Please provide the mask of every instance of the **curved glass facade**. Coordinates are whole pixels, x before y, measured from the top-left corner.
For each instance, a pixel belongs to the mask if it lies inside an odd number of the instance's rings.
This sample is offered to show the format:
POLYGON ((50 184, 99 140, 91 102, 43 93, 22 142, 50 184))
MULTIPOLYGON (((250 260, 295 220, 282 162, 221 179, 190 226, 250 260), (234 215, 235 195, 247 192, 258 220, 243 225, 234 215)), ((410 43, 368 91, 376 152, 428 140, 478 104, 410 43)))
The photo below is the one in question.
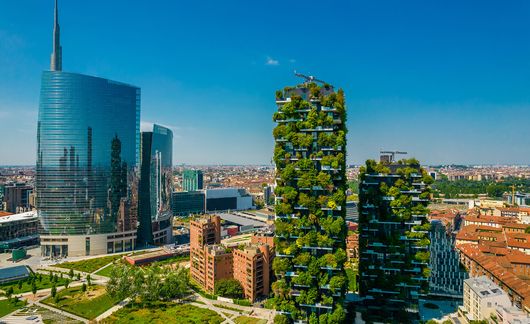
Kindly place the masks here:
POLYGON ((154 124, 152 132, 141 132, 141 163, 140 186, 140 202, 139 206, 140 222, 140 227, 138 237, 140 244, 144 243, 168 243, 172 239, 165 233, 161 233, 166 229, 171 227, 171 219, 172 215, 171 202, 171 195, 173 191, 172 170, 172 149, 173 135, 171 130, 165 127, 154 124))
POLYGON ((73 73, 57 71, 45 71, 42 76, 37 137, 37 167, 36 182, 37 204, 43 234, 58 235, 72 235, 109 233, 134 230, 136 226, 138 190, 137 171, 139 156, 140 88, 100 78, 73 73))

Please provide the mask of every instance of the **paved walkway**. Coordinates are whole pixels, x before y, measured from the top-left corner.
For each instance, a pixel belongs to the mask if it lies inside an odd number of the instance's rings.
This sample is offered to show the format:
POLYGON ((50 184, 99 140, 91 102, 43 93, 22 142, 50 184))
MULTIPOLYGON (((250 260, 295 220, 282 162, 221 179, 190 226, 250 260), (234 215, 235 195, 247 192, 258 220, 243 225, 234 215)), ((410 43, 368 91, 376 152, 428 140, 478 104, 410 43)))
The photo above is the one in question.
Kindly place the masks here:
POLYGON ((196 293, 194 293, 196 300, 205 303, 206 305, 201 304, 192 302, 193 305, 204 308, 208 308, 213 310, 220 314, 226 321, 222 323, 233 323, 233 321, 225 316, 220 312, 229 313, 227 314, 238 315, 233 317, 234 318, 242 315, 251 317, 255 317, 259 319, 265 319, 269 323, 273 323, 275 312, 274 310, 245 306, 238 305, 230 303, 217 300, 213 300, 205 298, 196 293), (220 305, 240 310, 240 312, 234 311, 220 307, 214 305, 220 305))
POLYGON ((122 308, 130 302, 130 299, 128 298, 120 302, 116 305, 112 307, 103 313, 96 317, 95 321, 98 322, 109 316, 116 311, 122 308))
POLYGON ((89 320, 88 320, 84 318, 73 314, 68 312, 63 311, 54 307, 38 302, 35 302, 34 304, 40 307, 42 307, 48 309, 52 311, 60 314, 67 317, 72 318, 76 320, 80 321, 84 323, 89 323, 89 320))

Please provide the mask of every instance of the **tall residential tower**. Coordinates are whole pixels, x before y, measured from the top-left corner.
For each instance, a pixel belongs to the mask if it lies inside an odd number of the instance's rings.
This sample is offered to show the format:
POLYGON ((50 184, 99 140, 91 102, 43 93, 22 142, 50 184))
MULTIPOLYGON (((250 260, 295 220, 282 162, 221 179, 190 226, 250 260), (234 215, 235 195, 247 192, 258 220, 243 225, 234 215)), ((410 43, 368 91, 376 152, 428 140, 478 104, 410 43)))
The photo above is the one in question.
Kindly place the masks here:
POLYGON ((346 283, 343 265, 346 260, 345 245, 346 230, 345 219, 346 162, 346 114, 343 90, 334 91, 332 85, 324 84, 318 85, 313 77, 297 76, 305 77, 307 81, 294 87, 287 87, 282 91, 276 91, 276 102, 279 110, 274 113, 273 119, 277 124, 273 132, 275 142, 274 159, 276 167, 276 230, 275 237, 276 257, 273 263, 273 269, 277 279, 272 286, 276 299, 276 309, 282 317, 292 322, 300 320, 314 320, 318 317, 322 321, 342 322, 344 318, 343 301, 346 283))
POLYGON ((135 244, 136 234, 138 187, 137 172, 139 153, 140 92, 138 87, 97 77, 62 71, 62 61, 58 20, 58 10, 56 1, 53 49, 50 70, 42 73, 37 135, 36 203, 41 223, 41 242, 42 254, 46 256, 68 255, 75 256, 100 254, 132 250, 135 244))
POLYGON ((359 217, 359 250, 360 256, 359 265, 360 281, 359 292, 364 301, 363 318, 369 322, 377 321, 381 322, 408 323, 419 319, 419 298, 426 296, 429 286, 429 236, 430 224, 427 218, 429 213, 427 207, 430 197, 430 184, 432 179, 415 159, 394 161, 393 154, 384 155, 379 163, 369 159, 360 170, 359 217))

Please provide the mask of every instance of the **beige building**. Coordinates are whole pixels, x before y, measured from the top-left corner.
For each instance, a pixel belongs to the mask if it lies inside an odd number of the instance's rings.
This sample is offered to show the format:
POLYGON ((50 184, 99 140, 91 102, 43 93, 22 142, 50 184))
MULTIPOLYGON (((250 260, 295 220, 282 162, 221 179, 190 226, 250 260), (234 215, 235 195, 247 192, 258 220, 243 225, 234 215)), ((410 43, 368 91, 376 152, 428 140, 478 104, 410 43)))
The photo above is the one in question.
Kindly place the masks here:
POLYGON ((481 276, 464 280, 463 305, 459 307, 459 315, 463 318, 465 323, 469 323, 472 321, 489 320, 492 314, 495 315, 498 307, 510 308, 512 305, 509 297, 500 287, 485 276, 481 276))

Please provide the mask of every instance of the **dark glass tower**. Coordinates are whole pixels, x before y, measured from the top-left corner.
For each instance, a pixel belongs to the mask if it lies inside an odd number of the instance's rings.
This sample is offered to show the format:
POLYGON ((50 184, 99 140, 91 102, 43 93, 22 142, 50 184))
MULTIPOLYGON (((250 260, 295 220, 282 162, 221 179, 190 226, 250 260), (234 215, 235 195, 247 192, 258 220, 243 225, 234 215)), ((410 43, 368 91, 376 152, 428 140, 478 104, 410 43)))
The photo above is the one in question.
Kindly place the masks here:
POLYGON ((274 159, 276 167, 276 199, 275 240, 276 256, 273 263, 273 269, 277 279, 272 286, 275 296, 275 308, 283 319, 291 322, 303 320, 339 323, 344 320, 343 300, 346 282, 343 265, 346 260, 345 245, 346 228, 344 220, 345 216, 346 164, 346 114, 343 90, 336 92, 329 84, 317 85, 313 77, 305 77, 308 81, 293 88, 287 87, 282 91, 276 91, 276 102, 279 110, 274 113, 273 119, 277 124, 273 132, 275 143, 274 159))
POLYGON ((431 225, 427 219, 429 212, 427 206, 429 202, 431 178, 415 159, 393 161, 393 155, 384 155, 379 163, 369 159, 360 170, 359 214, 359 228, 360 232, 359 245, 360 255, 359 266, 360 282, 359 291, 364 303, 361 308, 364 319, 369 322, 411 323, 419 320, 419 299, 427 295, 429 286, 429 244, 430 246, 429 233, 431 225))
POLYGON ((154 124, 152 132, 141 132, 141 161, 139 214, 138 245, 155 244, 165 244, 172 242, 172 228, 171 223, 172 215, 171 196, 173 191, 172 162, 172 149, 173 135, 170 129, 154 124))
POLYGON ((62 67, 59 40, 58 18, 56 10, 54 41, 54 52, 52 56, 51 71, 42 72, 37 137, 37 163, 36 183, 37 207, 41 221, 42 251, 44 255, 82 255, 121 251, 133 248, 136 227, 137 213, 137 171, 139 152, 140 88, 133 86, 97 77, 60 71, 62 67), (129 235, 122 235, 123 240, 114 240, 114 236, 100 235, 128 231, 129 235))

